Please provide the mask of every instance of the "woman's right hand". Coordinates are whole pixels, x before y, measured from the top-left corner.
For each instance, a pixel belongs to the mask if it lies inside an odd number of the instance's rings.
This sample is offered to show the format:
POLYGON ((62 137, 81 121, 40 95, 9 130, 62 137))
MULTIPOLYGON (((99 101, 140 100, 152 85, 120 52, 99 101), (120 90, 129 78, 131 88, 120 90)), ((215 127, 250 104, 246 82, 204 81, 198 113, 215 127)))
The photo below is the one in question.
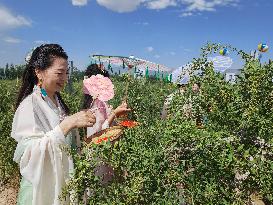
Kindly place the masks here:
POLYGON ((125 114, 126 114, 131 111, 131 109, 127 107, 127 103, 125 102, 122 103, 122 104, 117 107, 114 111, 114 113, 118 116, 125 114))
POLYGON ((96 120, 95 115, 89 110, 83 110, 67 117, 60 123, 60 126, 65 136, 71 129, 76 128, 87 127, 91 127, 95 124, 96 120))

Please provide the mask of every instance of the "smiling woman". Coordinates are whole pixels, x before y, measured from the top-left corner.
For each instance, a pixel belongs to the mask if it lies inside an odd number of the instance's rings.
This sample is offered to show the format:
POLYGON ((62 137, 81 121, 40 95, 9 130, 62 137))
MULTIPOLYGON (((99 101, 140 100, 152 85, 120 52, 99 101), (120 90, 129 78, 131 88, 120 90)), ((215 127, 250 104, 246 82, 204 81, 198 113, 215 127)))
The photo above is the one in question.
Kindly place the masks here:
MULTIPOLYGON (((78 130, 74 128, 94 126, 95 120, 94 115, 89 111, 81 111, 68 117, 69 109, 59 93, 63 88, 67 79, 67 69, 68 65, 67 60, 68 57, 60 45, 54 44, 44 44, 35 49, 28 61, 23 75, 22 84, 16 105, 17 109, 13 120, 11 136, 18 142, 14 155, 14 161, 20 164, 20 173, 22 177, 18 199, 18 204, 25 205, 37 204, 42 205, 52 204, 56 205, 60 204, 58 197, 65 183, 73 169, 73 163, 71 158, 62 148, 70 149, 80 145, 78 130)), ((69 205, 69 200, 64 202, 69 205)))
POLYGON ((51 67, 48 69, 44 70, 40 70, 36 69, 35 72, 39 79, 42 79, 39 81, 43 84, 42 85, 47 92, 47 94, 49 97, 54 103, 57 107, 57 102, 55 98, 54 97, 55 92, 60 92, 63 88, 67 80, 68 68, 68 64, 66 59, 62 58, 57 58, 55 57, 51 67))

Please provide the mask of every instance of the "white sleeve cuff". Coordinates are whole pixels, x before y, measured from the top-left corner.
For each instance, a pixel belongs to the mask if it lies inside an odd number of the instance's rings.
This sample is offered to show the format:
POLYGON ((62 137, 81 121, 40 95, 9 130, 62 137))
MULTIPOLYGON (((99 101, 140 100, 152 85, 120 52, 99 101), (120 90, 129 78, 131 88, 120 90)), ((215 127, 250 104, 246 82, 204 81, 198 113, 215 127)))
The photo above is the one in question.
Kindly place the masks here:
POLYGON ((47 131, 47 135, 51 137, 56 143, 61 144, 65 143, 65 136, 59 125, 57 125, 54 129, 48 132, 47 131))

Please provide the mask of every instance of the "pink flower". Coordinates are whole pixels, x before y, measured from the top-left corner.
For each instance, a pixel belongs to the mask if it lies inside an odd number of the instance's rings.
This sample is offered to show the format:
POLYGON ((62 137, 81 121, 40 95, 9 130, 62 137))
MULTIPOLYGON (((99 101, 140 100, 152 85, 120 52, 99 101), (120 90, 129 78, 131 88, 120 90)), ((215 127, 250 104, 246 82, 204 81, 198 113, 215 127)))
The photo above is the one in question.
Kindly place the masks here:
POLYGON ((94 75, 87 79, 83 80, 83 92, 90 95, 94 98, 96 98, 96 97, 100 100, 105 102, 108 101, 114 97, 114 86, 111 80, 110 79, 99 74, 94 76, 94 75))

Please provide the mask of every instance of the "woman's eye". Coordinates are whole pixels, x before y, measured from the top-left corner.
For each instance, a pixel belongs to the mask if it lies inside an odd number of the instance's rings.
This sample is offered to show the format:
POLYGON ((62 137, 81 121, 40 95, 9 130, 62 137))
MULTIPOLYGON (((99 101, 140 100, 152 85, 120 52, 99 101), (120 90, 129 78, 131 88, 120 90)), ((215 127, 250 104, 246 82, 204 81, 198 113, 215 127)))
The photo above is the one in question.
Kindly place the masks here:
POLYGON ((55 74, 58 75, 64 75, 64 74, 68 75, 70 73, 68 72, 59 72, 55 74))

